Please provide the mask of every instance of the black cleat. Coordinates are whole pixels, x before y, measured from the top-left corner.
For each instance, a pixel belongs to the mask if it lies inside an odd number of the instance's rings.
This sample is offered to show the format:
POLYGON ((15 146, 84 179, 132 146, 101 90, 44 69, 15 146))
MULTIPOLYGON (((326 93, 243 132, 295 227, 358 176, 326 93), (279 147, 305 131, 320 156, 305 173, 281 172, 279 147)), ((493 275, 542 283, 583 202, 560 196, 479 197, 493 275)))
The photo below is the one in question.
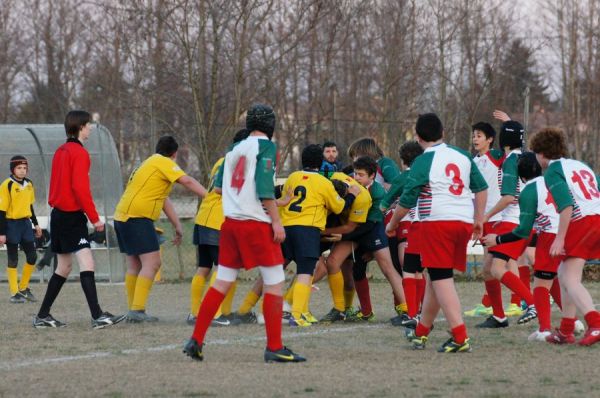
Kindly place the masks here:
POLYGON ((518 320, 516 324, 524 324, 529 322, 537 318, 537 311, 535 305, 531 305, 527 307, 525 311, 518 320))
POLYGON ((438 350, 438 352, 443 353, 466 353, 471 351, 470 339, 468 338, 461 344, 457 343, 450 337, 438 350))
POLYGON ((272 351, 268 349, 265 349, 264 358, 265 362, 269 363, 272 362, 303 362, 307 359, 295 353, 290 349, 284 346, 282 349, 276 351, 272 351))
POLYGON ((146 314, 145 310, 130 310, 126 315, 125 320, 126 318, 126 322, 131 323, 154 322, 158 322, 159 318, 146 314))
POLYGON ((213 319, 211 322, 211 326, 236 326, 242 323, 241 322, 240 320, 231 316, 222 315, 213 319))
POLYGON ((41 318, 37 316, 34 317, 33 323, 33 327, 38 329, 47 328, 57 328, 64 327, 67 325, 66 324, 55 319, 49 314, 46 318, 41 318))
POLYGON ((186 355, 193 359, 198 361, 202 361, 203 357, 202 348, 204 344, 198 344, 196 340, 194 338, 190 338, 186 343, 184 346, 183 351, 186 355))
POLYGON ((508 318, 504 317, 506 318, 502 321, 499 321, 495 316, 491 315, 482 323, 476 325, 477 328, 504 328, 509 326, 508 318))
POLYGON ((10 303, 16 304, 21 303, 25 303, 27 300, 25 296, 20 292, 17 292, 16 294, 10 297, 10 303))
POLYGON ((326 324, 344 320, 345 319, 344 314, 345 313, 334 308, 333 308, 319 321, 322 323, 326 324))
POLYGON ((29 287, 26 287, 28 288, 19 291, 20 294, 28 301, 33 302, 37 302, 37 300, 31 291, 29 287))
POLYGON ((253 312, 249 312, 245 314, 243 314, 235 313, 234 315, 235 319, 237 319, 243 324, 256 324, 257 322, 257 318, 255 313, 253 312))
POLYGON ((187 317, 186 322, 188 325, 193 326, 196 324, 197 317, 193 315, 190 312, 187 317))
POLYGON ((108 312, 103 312, 100 317, 94 319, 93 318, 91 322, 93 329, 100 329, 117 324, 125 319, 127 315, 126 314, 118 315, 116 316, 108 312))

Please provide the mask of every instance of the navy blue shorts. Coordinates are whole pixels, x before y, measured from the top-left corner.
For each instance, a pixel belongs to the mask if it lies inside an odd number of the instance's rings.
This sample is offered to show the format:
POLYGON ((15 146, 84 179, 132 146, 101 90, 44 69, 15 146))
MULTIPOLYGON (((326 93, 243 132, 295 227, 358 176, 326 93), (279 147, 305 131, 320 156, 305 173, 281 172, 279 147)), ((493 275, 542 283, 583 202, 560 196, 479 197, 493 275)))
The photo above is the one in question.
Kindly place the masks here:
POLYGON ((220 231, 215 229, 196 224, 194 227, 193 236, 193 244, 197 246, 197 266, 204 268, 212 268, 213 265, 218 265, 220 231))
POLYGON ((6 219, 6 239, 7 243, 12 244, 18 244, 28 242, 33 242, 34 240, 33 228, 30 219, 26 218, 20 219, 6 219))
POLYGON ((158 235, 155 229, 154 222, 147 218, 129 218, 126 222, 114 221, 114 225, 120 250, 121 252, 131 256, 139 255, 152 252, 159 251, 160 248, 158 235))
POLYGON ((306 226, 285 226, 286 238, 282 245, 283 254, 285 259, 295 261, 297 266, 297 274, 313 274, 316 264, 321 253, 320 251, 321 245, 320 238, 321 236, 319 228, 306 226))
POLYGON ((90 248, 89 236, 87 226, 87 218, 83 211, 64 211, 54 208, 51 213, 50 220, 50 229, 51 249, 53 253, 66 254, 73 253, 85 248, 90 248))
POLYGON ((212 228, 195 224, 193 232, 193 245, 209 245, 218 246, 220 237, 220 231, 212 228))
POLYGON ((356 239, 355 241, 358 245, 359 249, 364 252, 374 252, 389 246, 388 242, 388 238, 385 232, 385 228, 383 222, 376 222, 370 230, 356 239))

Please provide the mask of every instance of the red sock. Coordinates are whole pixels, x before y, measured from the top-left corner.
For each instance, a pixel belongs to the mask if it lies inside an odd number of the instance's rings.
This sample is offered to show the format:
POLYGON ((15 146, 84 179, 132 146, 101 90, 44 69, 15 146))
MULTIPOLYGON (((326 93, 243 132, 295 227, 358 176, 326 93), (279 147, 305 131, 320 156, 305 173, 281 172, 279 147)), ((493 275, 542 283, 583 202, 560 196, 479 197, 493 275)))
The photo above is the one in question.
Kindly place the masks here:
POLYGON ((550 293, 555 302, 559 307, 562 311, 562 305, 561 292, 559 280, 557 277, 555 277, 552 285, 550 289, 550 293))
POLYGON ((428 336, 430 332, 430 327, 428 327, 424 326, 420 321, 417 325, 415 332, 415 335, 418 337, 424 336, 428 336))
POLYGON ((526 302, 528 306, 533 305, 533 297, 530 291, 526 288, 518 277, 511 272, 505 272, 500 281, 503 284, 520 297, 526 302))
POLYGON ((562 318, 561 321, 561 325, 560 323, 559 330, 565 335, 570 335, 574 333, 575 325, 576 318, 562 318))
POLYGON ((493 311, 494 316, 500 319, 504 319, 505 315, 502 302, 501 287, 500 282, 494 279, 492 280, 485 281, 485 285, 487 293, 489 297, 493 311))
POLYGON ((200 307, 192 336, 199 344, 203 343, 207 329, 210 325, 213 318, 225 297, 225 295, 214 288, 210 287, 205 295, 200 307))
POLYGON ((282 349, 283 345, 281 336, 282 332, 282 308, 283 300, 282 296, 272 295, 274 294, 265 293, 263 301, 263 312, 265 320, 265 325, 267 340, 267 348, 272 351, 276 351, 282 349))
POLYGON ((358 281, 355 280, 355 289, 360 303, 361 311, 363 315, 370 315, 372 312, 372 308, 370 294, 370 290, 369 286, 368 277, 358 281))
POLYGON ((527 265, 522 265, 518 267, 519 277, 522 282, 529 291, 531 291, 531 276, 530 267, 527 265))
POLYGON ((408 314, 412 319, 417 315, 419 304, 417 300, 417 279, 410 277, 411 278, 405 277, 407 278, 403 278, 403 286, 407 305, 408 309, 408 314))
POLYGON ((420 308, 423 302, 426 286, 426 280, 423 278, 419 279, 416 279, 417 285, 417 300, 418 304, 417 308, 420 308))
POLYGON ((585 314, 584 318, 589 328, 593 328, 595 329, 600 328, 600 312, 593 310, 585 314))
POLYGON ((510 300, 511 304, 514 304, 520 307, 521 303, 521 297, 519 297, 515 292, 511 293, 511 297, 510 300))
POLYGON ((464 323, 452 329, 451 332, 453 336, 454 340, 457 344, 463 344, 465 341, 467 337, 467 332, 465 324, 464 323))
POLYGON ((482 298, 481 302, 483 306, 488 307, 490 307, 492 305, 491 302, 489 295, 486 293, 485 293, 482 298))
POLYGON ((533 293, 535 305, 536 306, 539 324, 539 331, 551 331, 551 311, 549 297, 549 292, 547 288, 539 286, 541 287, 535 287, 533 293))

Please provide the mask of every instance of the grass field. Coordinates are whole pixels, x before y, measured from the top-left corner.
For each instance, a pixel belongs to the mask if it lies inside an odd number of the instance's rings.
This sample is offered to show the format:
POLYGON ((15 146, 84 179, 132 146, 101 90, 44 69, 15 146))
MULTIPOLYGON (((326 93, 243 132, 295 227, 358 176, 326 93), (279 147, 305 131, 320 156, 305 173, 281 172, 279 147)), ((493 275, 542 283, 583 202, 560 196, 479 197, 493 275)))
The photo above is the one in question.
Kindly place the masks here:
MULTIPOLYGON (((56 330, 34 330, 30 323, 40 303, 9 304, 6 284, 2 286, 6 294, 0 302, 0 397, 89 397, 167 396, 198 397, 397 397, 448 397, 459 396, 498 397, 511 396, 534 397, 596 396, 600 345, 589 348, 554 346, 541 343, 527 343, 527 336, 537 325, 512 326, 500 331, 478 330, 473 326, 483 318, 467 318, 467 325, 473 344, 473 352, 468 354, 438 354, 435 349, 447 338, 445 321, 437 322, 426 351, 413 351, 405 340, 401 329, 391 326, 388 320, 393 315, 391 290, 386 283, 372 283, 372 294, 378 321, 373 324, 336 324, 297 330, 284 326, 284 343, 308 358, 305 364, 264 364, 262 357, 265 342, 263 325, 251 325, 209 329, 204 362, 194 362, 182 354, 181 347, 193 329, 184 322, 188 310, 189 284, 158 284, 152 291, 147 312, 160 317, 159 323, 138 325, 123 323, 111 328, 95 331, 91 329, 89 314, 79 283, 67 283, 51 313, 69 326, 56 330)), ((102 308, 117 314, 126 311, 124 287, 120 285, 98 285, 102 308)), ((463 306, 469 308, 478 301, 484 285, 478 282, 458 283, 463 306)), ((319 317, 329 310, 330 300, 327 285, 321 282, 321 290, 313 295, 312 310, 319 317)), ((587 285, 596 299, 600 298, 600 284, 592 283, 587 285)), ((33 284, 32 290, 40 298, 44 295, 46 285, 33 284)), ((249 287, 248 282, 239 286, 235 306, 249 287)))

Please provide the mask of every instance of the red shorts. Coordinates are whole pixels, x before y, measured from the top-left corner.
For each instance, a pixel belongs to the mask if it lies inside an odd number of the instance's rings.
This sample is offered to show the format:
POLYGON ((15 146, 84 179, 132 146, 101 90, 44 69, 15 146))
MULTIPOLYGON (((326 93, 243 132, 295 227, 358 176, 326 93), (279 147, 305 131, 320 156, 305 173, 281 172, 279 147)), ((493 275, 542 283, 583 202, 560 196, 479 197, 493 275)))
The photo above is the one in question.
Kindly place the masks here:
POLYGON ((394 212, 392 211, 388 211, 387 214, 384 215, 384 222, 383 220, 385 227, 388 224, 392 217, 394 212))
POLYGON ((408 240, 407 239, 410 227, 412 223, 411 221, 401 221, 397 229, 396 233, 396 237, 399 242, 408 240))
MULTIPOLYGON (((514 260, 517 260, 527 247, 528 243, 530 239, 522 239, 517 241, 508 243, 500 244, 488 249, 488 253, 496 253, 503 254, 509 257, 514 260)), ((518 226, 518 224, 507 222, 499 222, 493 229, 493 233, 500 235, 511 232, 518 226)))
POLYGON ((497 234, 496 230, 497 230, 498 225, 500 225, 500 221, 494 221, 490 222, 487 222, 483 224, 483 236, 485 236, 491 234, 497 234))
POLYGON ((238 269, 243 267, 248 270, 260 266, 269 266, 282 265, 284 261, 280 244, 273 241, 273 233, 271 224, 252 220, 237 220, 225 218, 220 230, 219 253, 219 264, 226 267, 238 269))
POLYGON ((575 257, 587 260, 600 258, 600 215, 591 215, 570 223, 565 240, 565 247, 566 257, 575 257))
POLYGON ((405 250, 405 254, 412 254, 421 255, 421 222, 412 222, 409 228, 407 236, 407 244, 405 250))
POLYGON ((549 252, 552 244, 556 236, 554 233, 540 232, 537 239, 537 244, 535 256, 534 271, 543 271, 556 273, 560 264, 564 257, 560 256, 558 257, 551 257, 549 252))
POLYGON ((421 237, 431 237, 432 241, 431 247, 426 250, 422 250, 421 255, 422 266, 425 268, 434 268, 455 269, 462 272, 466 271, 467 250, 467 246, 473 231, 472 224, 458 221, 432 221, 430 222, 422 222, 421 231, 421 237))

